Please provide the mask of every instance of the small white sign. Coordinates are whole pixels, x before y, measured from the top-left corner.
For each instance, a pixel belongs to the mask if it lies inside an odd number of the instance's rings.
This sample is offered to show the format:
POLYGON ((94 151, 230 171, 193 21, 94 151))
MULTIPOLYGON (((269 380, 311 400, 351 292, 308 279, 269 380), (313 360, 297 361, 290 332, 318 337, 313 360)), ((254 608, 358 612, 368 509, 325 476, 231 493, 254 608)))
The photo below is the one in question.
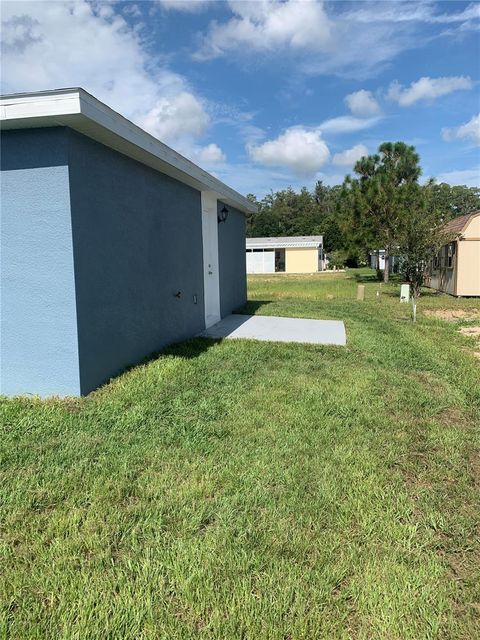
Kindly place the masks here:
POLYGON ((408 284, 403 284, 401 285, 400 298, 400 302, 409 302, 410 296, 410 285, 408 284))

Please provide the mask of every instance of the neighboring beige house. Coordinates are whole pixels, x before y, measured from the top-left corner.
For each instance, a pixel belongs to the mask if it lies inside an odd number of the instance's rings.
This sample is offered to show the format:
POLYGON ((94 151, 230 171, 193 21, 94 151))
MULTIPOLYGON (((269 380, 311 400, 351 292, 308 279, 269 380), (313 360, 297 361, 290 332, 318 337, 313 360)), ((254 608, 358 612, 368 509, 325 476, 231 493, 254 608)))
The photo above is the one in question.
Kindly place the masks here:
POLYGON ((446 224, 443 229, 447 235, 454 239, 442 248, 432 263, 426 285, 443 292, 457 296, 480 296, 480 211, 457 217, 446 224))
POLYGON ((246 238, 246 255, 247 273, 276 273, 280 272, 289 273, 312 273, 325 270, 325 263, 323 251, 323 236, 301 236, 293 237, 246 238))

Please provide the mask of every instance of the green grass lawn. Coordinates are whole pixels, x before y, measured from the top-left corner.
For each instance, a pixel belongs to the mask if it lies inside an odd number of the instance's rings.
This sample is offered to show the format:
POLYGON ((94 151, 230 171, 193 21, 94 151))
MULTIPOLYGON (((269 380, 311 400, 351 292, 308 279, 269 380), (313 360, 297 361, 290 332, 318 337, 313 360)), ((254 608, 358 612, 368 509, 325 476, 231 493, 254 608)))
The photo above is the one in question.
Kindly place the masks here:
POLYGON ((480 360, 474 357, 475 339, 460 335, 459 326, 480 325, 480 302, 429 294, 420 299, 418 323, 409 320, 410 306, 398 303, 398 285, 379 285, 368 271, 332 275, 251 277, 247 310, 262 314, 346 320, 347 348, 196 339, 173 347, 155 360, 131 370, 87 398, 43 401, 32 398, 0 400, 1 440, 1 632, 5 638, 102 639, 334 640, 339 639, 473 639, 479 637, 480 561, 478 530, 480 482, 480 360), (468 310, 466 318, 452 322, 425 315, 425 310, 468 310), (354 300, 358 279, 366 284, 366 302, 354 300))

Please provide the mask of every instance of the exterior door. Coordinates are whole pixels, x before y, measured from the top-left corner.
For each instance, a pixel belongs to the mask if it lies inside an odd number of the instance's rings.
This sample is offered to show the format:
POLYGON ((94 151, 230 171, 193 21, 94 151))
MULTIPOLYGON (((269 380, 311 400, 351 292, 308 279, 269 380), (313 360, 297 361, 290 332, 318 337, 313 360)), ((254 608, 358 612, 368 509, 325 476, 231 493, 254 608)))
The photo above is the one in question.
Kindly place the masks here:
POLYGON ((220 308, 219 273, 218 240, 217 198, 214 192, 204 190, 201 194, 202 220, 203 254, 204 274, 204 294, 205 316, 205 323, 206 329, 221 319, 220 308))

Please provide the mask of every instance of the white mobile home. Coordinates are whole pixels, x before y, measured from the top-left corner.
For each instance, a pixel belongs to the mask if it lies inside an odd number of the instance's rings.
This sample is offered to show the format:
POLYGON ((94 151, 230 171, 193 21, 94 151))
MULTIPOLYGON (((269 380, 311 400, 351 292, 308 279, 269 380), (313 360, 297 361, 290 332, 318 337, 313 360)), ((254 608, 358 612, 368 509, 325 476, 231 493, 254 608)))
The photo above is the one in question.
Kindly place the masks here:
POLYGON ((325 259, 323 251, 323 236, 301 236, 293 237, 246 238, 246 253, 247 273, 253 274, 257 273, 312 273, 323 271, 325 267, 325 259))

